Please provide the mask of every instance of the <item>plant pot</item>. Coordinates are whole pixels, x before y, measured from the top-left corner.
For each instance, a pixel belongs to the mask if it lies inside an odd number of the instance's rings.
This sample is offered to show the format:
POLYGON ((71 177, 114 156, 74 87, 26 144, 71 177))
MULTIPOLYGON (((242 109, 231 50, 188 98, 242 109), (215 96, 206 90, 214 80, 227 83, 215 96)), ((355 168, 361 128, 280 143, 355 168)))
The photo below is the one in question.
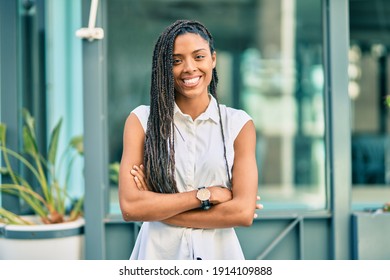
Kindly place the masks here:
MULTIPOLYGON (((55 224, 43 224, 23 226, 19 225, 8 225, 0 224, 0 260, 75 260, 84 259, 84 226, 85 222, 83 218, 79 218, 78 220, 70 222, 55 224)), ((37 217, 30 216, 25 218, 36 221, 37 217)))

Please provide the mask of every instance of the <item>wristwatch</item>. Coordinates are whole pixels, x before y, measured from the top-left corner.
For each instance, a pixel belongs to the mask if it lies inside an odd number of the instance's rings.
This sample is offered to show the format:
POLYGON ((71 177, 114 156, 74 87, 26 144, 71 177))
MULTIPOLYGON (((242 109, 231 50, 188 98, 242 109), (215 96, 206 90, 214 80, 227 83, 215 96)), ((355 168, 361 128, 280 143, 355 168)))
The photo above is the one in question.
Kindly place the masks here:
POLYGON ((203 187, 199 187, 196 195, 197 199, 199 199, 201 202, 201 207, 203 210, 207 210, 211 208, 210 198, 211 194, 209 190, 206 187, 202 186, 203 187))

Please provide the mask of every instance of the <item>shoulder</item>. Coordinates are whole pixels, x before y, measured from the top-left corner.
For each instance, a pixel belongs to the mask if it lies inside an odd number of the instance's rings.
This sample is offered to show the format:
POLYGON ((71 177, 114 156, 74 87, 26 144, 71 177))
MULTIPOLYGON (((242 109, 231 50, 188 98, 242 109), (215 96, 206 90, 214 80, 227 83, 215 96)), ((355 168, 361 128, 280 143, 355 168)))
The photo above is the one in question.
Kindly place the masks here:
POLYGON ((223 105, 226 109, 226 113, 228 117, 236 120, 239 119, 245 120, 245 122, 252 119, 249 115, 249 114, 244 111, 245 110, 237 109, 229 107, 223 105))
POLYGON ((146 105, 141 105, 132 110, 130 116, 133 114, 137 117, 142 126, 144 130, 145 131, 146 131, 148 118, 149 116, 150 110, 150 106, 146 105))
POLYGON ((228 129, 231 133, 231 134, 234 140, 235 139, 243 127, 247 122, 252 120, 251 116, 243 110, 225 106, 226 105, 220 105, 221 109, 222 118, 224 119, 228 129))
POLYGON ((145 116, 148 117, 149 115, 150 110, 150 106, 146 105, 141 105, 137 107, 130 112, 133 113, 139 117, 140 118, 145 116))

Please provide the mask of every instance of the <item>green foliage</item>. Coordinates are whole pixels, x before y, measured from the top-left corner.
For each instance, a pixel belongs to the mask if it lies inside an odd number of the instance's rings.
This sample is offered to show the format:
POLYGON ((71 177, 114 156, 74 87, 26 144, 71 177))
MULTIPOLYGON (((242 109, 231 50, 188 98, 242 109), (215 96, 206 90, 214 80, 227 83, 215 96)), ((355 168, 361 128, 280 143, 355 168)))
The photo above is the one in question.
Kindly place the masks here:
POLYGON ((116 185, 118 184, 119 180, 119 166, 120 166, 119 162, 114 162, 109 165, 109 178, 112 183, 116 185))
MULTIPOLYGON (((6 139, 7 127, 5 123, 0 123, 0 148, 2 153, 4 165, 0 167, 1 174, 10 178, 12 183, 5 183, 0 185, 0 191, 17 196, 26 202, 37 215, 39 215, 43 223, 59 223, 77 219, 82 214, 83 202, 83 197, 76 202, 69 196, 67 188, 74 160, 78 157, 83 155, 83 140, 82 136, 77 136, 71 139, 67 147, 63 152, 59 163, 57 163, 58 141, 59 143, 62 120, 61 118, 50 134, 49 145, 46 158, 39 152, 35 130, 35 120, 27 110, 23 110, 23 152, 19 153, 6 147, 6 139), (39 185, 34 189, 28 180, 16 172, 10 163, 10 157, 15 159, 31 172, 32 175, 39 185), (66 211, 66 202, 73 201, 71 210, 66 211), (64 171, 66 175, 60 184, 60 176, 64 171), (66 168, 61 167, 65 163, 67 163, 66 168)), ((10 224, 30 224, 19 216, 0 207, 0 222, 10 224)))
POLYGON ((389 107, 390 109, 390 95, 387 95, 385 99, 385 102, 388 108, 389 107))

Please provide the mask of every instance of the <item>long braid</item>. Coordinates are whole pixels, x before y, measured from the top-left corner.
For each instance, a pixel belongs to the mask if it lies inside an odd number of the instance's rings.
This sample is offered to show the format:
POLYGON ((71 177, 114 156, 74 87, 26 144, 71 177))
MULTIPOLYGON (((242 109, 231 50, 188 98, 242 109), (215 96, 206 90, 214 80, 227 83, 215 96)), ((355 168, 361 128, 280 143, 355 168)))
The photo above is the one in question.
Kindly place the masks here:
POLYGON ((223 126, 221 113, 220 104, 218 101, 217 95, 216 91, 218 82, 218 77, 216 69, 214 67, 213 72, 213 76, 209 88, 210 93, 212 94, 217 101, 219 117, 220 121, 220 126, 222 138, 224 146, 224 155, 225 163, 228 179, 229 185, 229 189, 232 185, 232 182, 230 172, 230 170, 227 158, 227 153, 226 144, 223 126))
MULTIPOLYGON (((178 193, 175 177, 174 119, 175 93, 173 71, 173 48, 175 39, 178 35, 190 32, 201 35, 209 44, 211 52, 214 53, 213 38, 209 32, 201 23, 195 21, 179 20, 174 23, 165 29, 158 39, 153 54, 150 98, 150 114, 148 119, 144 151, 144 160, 146 179, 151 191, 162 193, 178 193)), ((219 103, 218 104, 221 130, 224 147, 224 155, 229 183, 231 184, 230 172, 226 155, 226 147, 219 103)), ((212 80, 209 87, 210 93, 217 99, 216 91, 218 80, 216 69, 214 67, 212 80)))

